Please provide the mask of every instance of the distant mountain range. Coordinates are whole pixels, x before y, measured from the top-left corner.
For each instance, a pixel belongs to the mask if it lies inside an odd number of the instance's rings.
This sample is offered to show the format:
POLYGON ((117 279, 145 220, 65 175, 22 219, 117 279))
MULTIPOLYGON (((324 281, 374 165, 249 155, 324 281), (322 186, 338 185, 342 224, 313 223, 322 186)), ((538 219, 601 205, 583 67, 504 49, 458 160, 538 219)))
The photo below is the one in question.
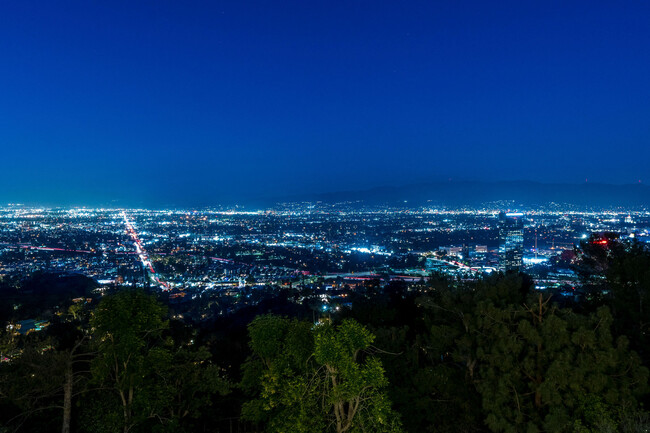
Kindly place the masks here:
POLYGON ((278 201, 290 202, 309 201, 320 201, 328 203, 347 202, 360 202, 367 205, 394 204, 420 205, 427 203, 446 205, 474 205, 507 200, 519 205, 542 205, 554 202, 560 204, 571 204, 579 206, 599 207, 603 208, 620 207, 650 208, 650 187, 642 184, 630 184, 618 185, 593 183, 571 184, 556 184, 525 181, 491 182, 452 181, 448 182, 426 183, 395 187, 379 187, 366 190, 337 192, 286 197, 278 201))

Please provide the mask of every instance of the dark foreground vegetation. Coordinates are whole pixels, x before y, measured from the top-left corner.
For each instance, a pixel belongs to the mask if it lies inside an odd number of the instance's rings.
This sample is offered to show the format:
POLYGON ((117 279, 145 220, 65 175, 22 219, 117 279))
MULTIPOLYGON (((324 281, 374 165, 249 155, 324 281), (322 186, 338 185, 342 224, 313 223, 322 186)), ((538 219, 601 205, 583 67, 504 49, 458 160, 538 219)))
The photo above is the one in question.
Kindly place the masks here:
MULTIPOLYGON (((125 288, 89 303, 72 303, 65 314, 55 315, 48 329, 19 336, 3 327, 0 349, 0 415, 0 432, 338 432, 646 432, 650 430, 648 379, 650 360, 650 253, 643 246, 605 237, 604 242, 591 240, 578 249, 574 265, 585 283, 576 297, 537 292, 527 275, 497 275, 477 281, 458 281, 435 275, 424 288, 394 282, 382 288, 372 283, 354 298, 352 308, 314 322, 313 310, 286 301, 287 293, 278 289, 278 297, 224 318, 192 325, 171 318, 164 304, 143 289, 125 288)), ((11 315, 5 299, 16 295, 14 282, 3 281, 3 321, 11 315)), ((74 297, 87 291, 74 279, 74 297)))

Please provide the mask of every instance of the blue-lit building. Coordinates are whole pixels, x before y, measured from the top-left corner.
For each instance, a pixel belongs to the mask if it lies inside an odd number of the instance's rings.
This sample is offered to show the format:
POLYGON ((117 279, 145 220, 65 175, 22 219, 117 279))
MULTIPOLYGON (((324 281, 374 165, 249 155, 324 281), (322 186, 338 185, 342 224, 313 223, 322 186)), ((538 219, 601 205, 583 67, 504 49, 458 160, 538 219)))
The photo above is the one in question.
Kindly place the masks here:
POLYGON ((522 269, 523 259, 524 226, 522 213, 505 213, 501 212, 499 216, 499 257, 501 270, 505 272, 518 272, 522 269))

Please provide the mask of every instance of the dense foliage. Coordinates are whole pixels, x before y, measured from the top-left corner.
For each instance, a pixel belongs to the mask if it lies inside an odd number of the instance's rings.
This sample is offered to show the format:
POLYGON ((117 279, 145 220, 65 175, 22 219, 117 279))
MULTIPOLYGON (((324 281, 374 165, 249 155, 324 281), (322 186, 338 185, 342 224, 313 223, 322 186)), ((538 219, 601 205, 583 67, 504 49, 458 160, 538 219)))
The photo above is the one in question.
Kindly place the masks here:
MULTIPOLYGON (((331 316, 314 317, 312 310, 286 301, 286 291, 278 291, 277 298, 212 321, 191 324, 172 319, 162 301, 143 289, 123 288, 91 302, 70 302, 70 296, 90 296, 77 280, 47 297, 60 296, 66 314, 53 315, 48 329, 21 336, 3 327, 0 335, 0 395, 0 432, 26 431, 31 432, 165 432, 425 432, 643 432, 650 428, 647 411, 648 397, 650 254, 646 248, 611 237, 588 239, 577 251, 573 265, 583 279, 583 290, 570 299, 533 290, 532 280, 524 275, 498 275, 475 281, 458 281, 434 274, 426 284, 370 282, 352 298, 352 307, 331 316)), ((2 281, 0 291, 15 298, 21 290, 19 281, 2 281)), ((47 277, 38 275, 28 280, 30 293, 42 292, 37 283, 47 277)), ((29 300, 29 312, 38 310, 38 297, 29 300)))
POLYGON ((392 411, 384 389, 388 384, 381 362, 371 351, 371 345, 375 338, 367 329, 354 320, 344 320, 338 327, 327 321, 314 325, 309 323, 272 316, 260 316, 251 323, 249 330, 253 355, 244 366, 244 379, 242 383, 255 397, 243 406, 243 415, 251 420, 268 422, 269 430, 275 432, 299 432, 330 431, 338 433, 371 431, 376 432, 401 432, 398 416, 392 411))

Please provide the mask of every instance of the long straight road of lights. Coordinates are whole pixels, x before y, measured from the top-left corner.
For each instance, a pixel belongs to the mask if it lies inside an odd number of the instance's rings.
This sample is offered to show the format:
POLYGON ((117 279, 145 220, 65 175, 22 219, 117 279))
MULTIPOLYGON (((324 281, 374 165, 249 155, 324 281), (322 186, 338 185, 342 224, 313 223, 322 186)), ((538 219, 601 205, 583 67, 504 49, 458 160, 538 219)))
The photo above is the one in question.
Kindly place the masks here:
POLYGON ((150 271, 150 276, 153 281, 157 284, 163 287, 163 290, 171 290, 168 284, 160 279, 153 267, 152 263, 147 254, 132 224, 128 218, 125 211, 122 211, 122 214, 127 231, 127 232, 132 239, 134 243, 136 248, 136 252, 143 266, 150 271))

